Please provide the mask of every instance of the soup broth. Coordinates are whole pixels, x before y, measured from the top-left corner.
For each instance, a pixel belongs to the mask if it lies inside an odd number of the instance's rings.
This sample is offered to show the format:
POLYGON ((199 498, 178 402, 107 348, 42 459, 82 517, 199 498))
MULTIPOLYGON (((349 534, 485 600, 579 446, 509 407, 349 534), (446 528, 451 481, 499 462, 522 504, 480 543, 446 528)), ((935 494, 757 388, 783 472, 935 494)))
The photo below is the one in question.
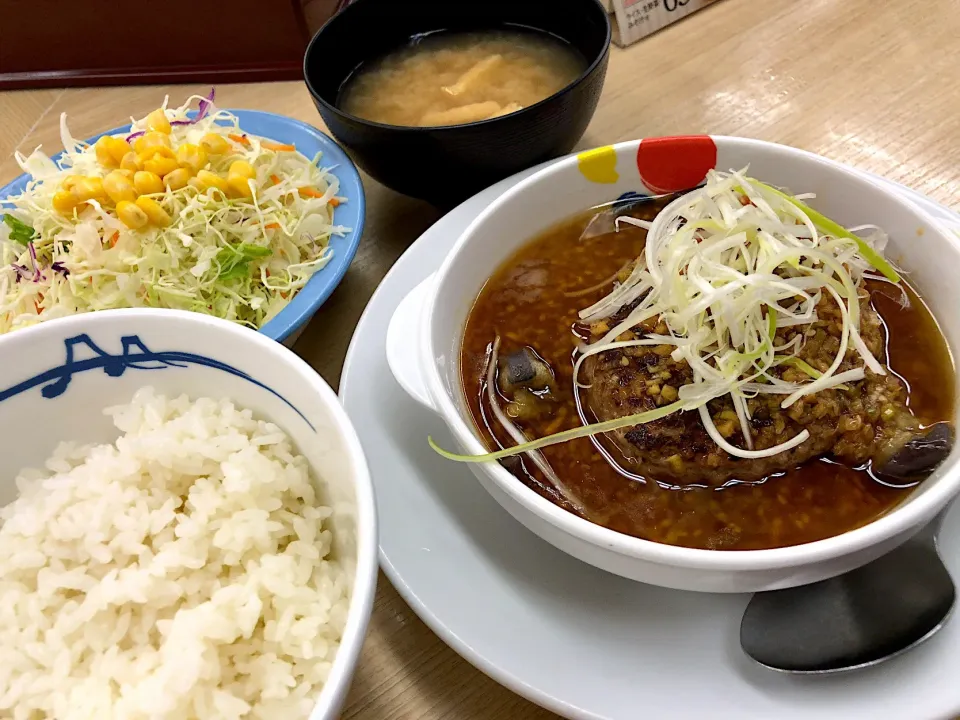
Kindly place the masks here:
MULTIPOLYGON (((791 469, 748 481, 734 479, 718 484, 684 482, 683 474, 646 473, 605 436, 596 439, 616 464, 609 462, 588 437, 542 448, 544 458, 580 500, 585 518, 612 529, 644 539, 692 548, 748 550, 789 546, 831 537, 868 523, 900 503, 915 485, 897 486, 874 475, 869 464, 852 468, 827 454, 791 469)), ((492 276, 477 299, 466 324, 461 355, 461 376, 472 416, 490 450, 517 444, 494 418, 486 392, 485 368, 492 340, 499 336, 501 357, 528 347, 549 364, 554 375, 548 408, 534 417, 511 414, 515 423, 530 439, 581 426, 572 380, 576 346, 588 337, 576 313, 609 293, 614 275, 642 252, 647 231, 624 224, 618 233, 580 239, 595 210, 558 226, 527 244, 492 276)), ((906 287, 909 306, 902 306, 900 290, 888 284, 869 281, 870 302, 880 316, 884 356, 877 358, 907 385, 907 407, 924 425, 953 420, 954 372, 951 357, 936 322, 914 289, 906 287)), ((574 511, 527 456, 514 456, 500 462, 521 481, 551 501, 574 511)), ((651 221, 660 208, 652 203, 629 214, 651 221)), ((497 390, 501 405, 509 409, 508 398, 497 390)), ((630 356, 615 356, 628 370, 630 356)))
POLYGON ((574 81, 584 71, 586 63, 577 51, 559 39, 542 33, 517 30, 497 30, 472 33, 432 33, 415 39, 409 45, 361 67, 345 84, 339 104, 345 112, 372 121, 399 126, 434 126, 464 124, 511 113, 545 99, 574 81))

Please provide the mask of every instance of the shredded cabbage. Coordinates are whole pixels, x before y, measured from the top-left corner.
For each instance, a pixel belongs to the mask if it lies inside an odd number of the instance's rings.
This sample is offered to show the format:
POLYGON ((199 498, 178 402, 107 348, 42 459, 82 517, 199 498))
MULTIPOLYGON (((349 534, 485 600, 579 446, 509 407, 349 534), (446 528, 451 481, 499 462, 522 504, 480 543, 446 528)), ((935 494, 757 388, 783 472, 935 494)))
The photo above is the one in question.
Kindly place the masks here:
MULTIPOLYGON (((152 307, 183 309, 210 314, 259 329, 282 309, 315 272, 325 266, 333 254, 328 240, 349 230, 334 224, 334 208, 348 199, 339 197, 337 177, 318 166, 320 155, 309 159, 299 152, 244 132, 234 114, 214 108, 211 98, 194 96, 177 109, 160 108, 172 125, 169 135, 173 149, 184 143, 199 144, 203 137, 214 133, 230 143, 227 153, 208 156, 207 170, 224 176, 233 162, 241 160, 252 165, 257 175, 250 183, 252 198, 232 197, 215 188, 200 189, 190 185, 149 195, 173 220, 166 228, 152 225, 134 231, 119 220, 114 204, 105 198, 88 200, 67 216, 53 208, 53 197, 70 175, 104 178, 111 170, 99 163, 94 147, 74 139, 61 115, 61 137, 65 150, 57 164, 38 149, 26 157, 17 152, 16 160, 31 177, 23 193, 0 201, 6 214, 33 228, 35 235, 28 247, 11 236, 11 225, 0 225, 3 267, 0 271, 0 333, 49 319, 109 308, 152 307), (201 102, 201 111, 193 120, 186 113, 195 99, 201 102)), ((138 136, 146 129, 147 118, 134 120, 130 131, 116 137, 138 136)))

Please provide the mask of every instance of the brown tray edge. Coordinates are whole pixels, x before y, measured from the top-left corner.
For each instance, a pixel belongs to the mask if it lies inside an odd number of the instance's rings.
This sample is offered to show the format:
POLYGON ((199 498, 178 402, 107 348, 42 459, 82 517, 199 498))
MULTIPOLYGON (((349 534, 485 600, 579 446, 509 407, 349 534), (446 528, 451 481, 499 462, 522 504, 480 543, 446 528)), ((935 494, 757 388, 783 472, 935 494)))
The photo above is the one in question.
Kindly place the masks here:
POLYGON ((109 69, 60 70, 32 72, 0 73, 0 90, 129 85, 217 83, 238 83, 301 80, 303 76, 302 61, 277 63, 269 66, 211 66, 145 69, 134 72, 109 69))

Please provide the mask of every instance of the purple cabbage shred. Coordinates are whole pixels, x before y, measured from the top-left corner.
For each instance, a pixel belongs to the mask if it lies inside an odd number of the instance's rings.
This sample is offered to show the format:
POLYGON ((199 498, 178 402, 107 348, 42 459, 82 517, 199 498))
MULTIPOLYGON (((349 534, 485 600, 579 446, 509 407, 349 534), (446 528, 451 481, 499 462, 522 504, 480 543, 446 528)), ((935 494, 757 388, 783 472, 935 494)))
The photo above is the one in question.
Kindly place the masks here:
POLYGON ((29 242, 28 247, 31 258, 33 273, 32 279, 34 283, 44 280, 44 276, 39 269, 35 248, 33 242, 29 242))
MULTIPOLYGON (((16 273, 16 282, 18 283, 22 280, 30 280, 34 282, 40 282, 44 280, 45 276, 40 270, 38 265, 36 252, 32 241, 28 246, 31 258, 32 269, 17 263, 11 263, 11 267, 16 273)), ((52 263, 51 268, 54 271, 60 273, 65 277, 69 275, 69 270, 62 261, 57 261, 52 263)))
MULTIPOLYGON (((194 124, 207 116, 215 98, 215 88, 211 88, 210 93, 204 98, 200 100, 197 114, 195 118, 183 120, 175 120, 171 122, 171 126, 181 126, 194 124)), ((145 134, 146 130, 142 130, 133 133, 126 137, 126 141, 129 142, 145 134)))
POLYGON ((29 269, 22 265, 16 263, 12 263, 11 266, 16 273, 16 282, 19 283, 23 279, 31 279, 31 274, 29 269))
POLYGON ((213 103, 215 98, 215 88, 212 88, 209 94, 205 98, 200 100, 197 114, 194 119, 172 121, 171 125, 189 125, 201 121, 209 112, 209 110, 213 103))
POLYGON ((213 103, 215 98, 215 88, 212 88, 206 99, 200 101, 199 106, 198 113, 195 121, 198 121, 202 119, 208 114, 209 110, 213 103))

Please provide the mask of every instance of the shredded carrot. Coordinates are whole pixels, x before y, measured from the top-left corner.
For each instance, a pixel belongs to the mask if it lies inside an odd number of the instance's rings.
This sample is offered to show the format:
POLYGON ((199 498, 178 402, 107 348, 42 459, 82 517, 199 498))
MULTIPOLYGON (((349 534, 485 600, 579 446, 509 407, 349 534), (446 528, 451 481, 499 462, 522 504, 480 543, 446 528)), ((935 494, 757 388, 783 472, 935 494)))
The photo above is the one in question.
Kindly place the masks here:
POLYGON ((270 178, 271 180, 274 184, 278 184, 281 182, 281 178, 275 174, 271 174, 270 178))
POLYGON ((312 188, 308 188, 304 187, 299 189, 299 193, 302 197, 321 198, 324 196, 324 193, 312 188))
POLYGON ((41 308, 39 302, 35 298, 34 303, 36 313, 38 316, 41 312, 41 308))
POLYGON ((285 151, 292 152, 296 150, 295 146, 291 144, 285 144, 273 142, 268 140, 261 141, 261 147, 265 148, 265 149, 278 152, 285 151))
POLYGON ((246 136, 239 135, 233 134, 228 134, 228 137, 233 141, 243 145, 250 145, 249 141, 246 136))
POLYGON ((281 229, 281 225, 276 222, 272 222, 265 225, 264 224, 264 229, 281 229))
POLYGON ((340 200, 336 197, 331 197, 328 203, 331 207, 338 207, 340 204, 340 200))
POLYGON ((109 239, 108 242, 108 247, 111 248, 115 247, 116 243, 118 242, 119 236, 119 231, 115 231, 109 239))

